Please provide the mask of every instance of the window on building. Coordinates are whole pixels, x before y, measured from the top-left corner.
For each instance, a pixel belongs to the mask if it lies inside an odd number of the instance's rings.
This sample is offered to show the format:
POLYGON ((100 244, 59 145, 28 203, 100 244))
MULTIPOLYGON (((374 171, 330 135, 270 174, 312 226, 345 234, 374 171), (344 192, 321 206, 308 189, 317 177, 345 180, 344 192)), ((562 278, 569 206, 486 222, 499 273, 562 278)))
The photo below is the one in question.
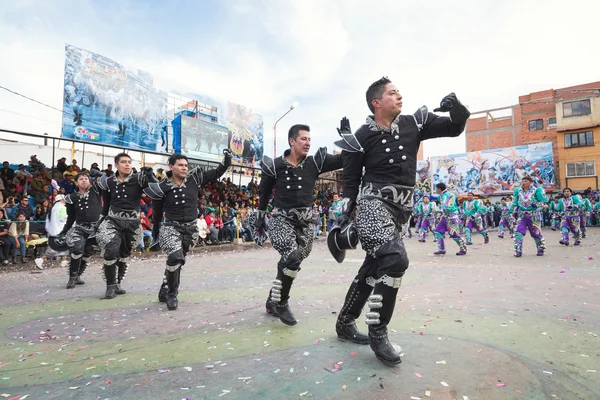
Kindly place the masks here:
POLYGON ((529 130, 531 131, 542 130, 543 128, 543 121, 542 119, 539 119, 535 120, 529 121, 529 130))
POLYGON ((567 176, 568 178, 575 177, 581 177, 594 176, 596 175, 595 162, 586 162, 566 163, 567 176))
POLYGON ((569 134, 565 134, 565 148, 580 147, 589 146, 593 146, 594 144, 593 132, 591 130, 586 132, 582 132, 569 134))
POLYGON ((571 117, 587 115, 591 114, 591 110, 590 99, 583 100, 563 103, 563 117, 571 117))
POLYGON ((548 124, 551 125, 556 125, 557 121, 556 117, 550 117, 548 120, 548 124))

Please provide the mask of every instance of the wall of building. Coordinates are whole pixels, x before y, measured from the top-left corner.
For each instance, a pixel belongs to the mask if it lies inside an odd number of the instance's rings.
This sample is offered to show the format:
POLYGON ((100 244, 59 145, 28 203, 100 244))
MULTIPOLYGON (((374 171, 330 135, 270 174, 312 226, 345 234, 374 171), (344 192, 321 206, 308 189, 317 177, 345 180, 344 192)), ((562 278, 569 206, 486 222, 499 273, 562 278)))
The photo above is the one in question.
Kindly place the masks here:
POLYGON ((558 137, 558 154, 561 161, 561 187, 569 187, 575 190, 584 190, 591 186, 594 189, 598 189, 598 181, 596 177, 573 177, 566 179, 566 168, 567 163, 581 162, 586 161, 594 161, 596 165, 596 176, 600 173, 600 127, 596 127, 566 132, 559 132, 558 137), (589 146, 565 148, 565 135, 569 134, 592 131, 594 138, 594 146, 589 146))

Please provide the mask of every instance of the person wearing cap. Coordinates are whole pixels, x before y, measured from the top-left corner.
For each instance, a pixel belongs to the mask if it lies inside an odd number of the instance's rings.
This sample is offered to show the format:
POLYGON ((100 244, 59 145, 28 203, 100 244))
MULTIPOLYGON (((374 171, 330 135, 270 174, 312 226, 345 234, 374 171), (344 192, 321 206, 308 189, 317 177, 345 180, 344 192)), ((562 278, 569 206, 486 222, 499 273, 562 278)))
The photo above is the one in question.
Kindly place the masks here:
POLYGON ((413 209, 413 197, 416 180, 416 160, 421 141, 441 137, 457 137, 462 133, 470 114, 453 93, 443 98, 437 111, 450 112, 450 118, 430 113, 424 105, 414 115, 401 115, 402 97, 397 89, 386 76, 371 84, 366 93, 366 98, 369 109, 374 115, 367 117, 367 122, 353 134, 347 119, 342 119, 339 131, 342 139, 335 144, 342 148, 344 188, 343 212, 337 222, 341 234, 352 222, 356 208, 358 212, 355 220, 356 228, 362 247, 366 252, 365 262, 350 286, 336 324, 338 338, 361 344, 369 343, 377 359, 392 366, 401 362, 399 347, 389 342, 387 327, 391 320, 395 306, 397 294, 409 262, 402 237, 413 209), (358 332, 355 322, 368 300, 370 310, 366 315, 369 328, 368 337, 358 332))
POLYGON ((126 153, 119 153, 114 158, 118 173, 112 176, 103 175, 97 181, 103 196, 103 207, 96 235, 96 239, 103 254, 104 261, 103 270, 107 286, 104 298, 110 299, 127 292, 120 286, 128 268, 127 262, 133 249, 139 245, 143 236, 140 219, 140 203, 143 192, 150 182, 155 182, 156 180, 150 167, 143 167, 140 173, 134 174, 132 170, 132 158, 126 153))
POLYGON ((86 174, 78 174, 75 179, 75 183, 77 187, 76 191, 65 196, 65 200, 68 218, 60 234, 66 235, 65 240, 70 252, 71 258, 69 266, 69 279, 67 285, 67 289, 73 288, 77 285, 82 285, 85 283, 81 278, 93 253, 94 239, 102 209, 101 191, 97 183, 92 184, 86 174))
POLYGON ((528 230, 536 245, 538 256, 543 256, 545 249, 545 240, 542 234, 542 225, 541 206, 548 202, 543 189, 541 186, 537 187, 533 186, 533 180, 530 176, 526 175, 521 178, 521 187, 515 188, 513 195, 513 216, 516 220, 515 229, 515 234, 514 257, 522 257, 522 251, 523 239, 528 230))
POLYGON ((57 161, 56 169, 59 173, 60 171, 61 176, 63 176, 68 167, 66 163, 66 159, 67 158, 63 157, 57 161))
POLYGON ((342 165, 341 156, 328 154, 326 147, 319 148, 313 157, 308 155, 311 146, 310 129, 307 125, 298 124, 291 127, 288 133, 288 143, 290 147, 283 155, 274 159, 265 156, 261 162, 260 202, 258 208, 250 217, 249 222, 254 240, 259 245, 263 245, 266 239, 265 228, 273 246, 281 256, 277 266, 277 273, 265 304, 267 313, 280 319, 285 325, 294 326, 297 321, 289 306, 289 296, 292 285, 300 269, 300 264, 311 253, 314 234, 314 223, 312 215, 313 190, 319 174, 340 169, 342 165), (274 206, 271 217, 266 219, 267 207, 272 196, 273 189, 275 189, 274 206))

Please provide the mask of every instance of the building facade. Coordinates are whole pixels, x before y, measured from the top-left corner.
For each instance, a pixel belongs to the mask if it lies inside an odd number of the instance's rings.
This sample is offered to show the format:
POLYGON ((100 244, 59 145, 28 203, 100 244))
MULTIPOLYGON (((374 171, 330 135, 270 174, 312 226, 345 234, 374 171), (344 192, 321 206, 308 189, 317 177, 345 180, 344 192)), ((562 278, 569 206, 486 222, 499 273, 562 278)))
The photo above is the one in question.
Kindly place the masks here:
POLYGON ((600 149, 595 143, 600 134, 600 81, 559 89, 550 89, 519 96, 519 104, 472 113, 472 117, 467 121, 466 132, 466 150, 470 152, 545 142, 552 142, 554 162, 554 171, 557 188, 570 187, 575 190, 598 189, 597 167, 600 163, 600 149))

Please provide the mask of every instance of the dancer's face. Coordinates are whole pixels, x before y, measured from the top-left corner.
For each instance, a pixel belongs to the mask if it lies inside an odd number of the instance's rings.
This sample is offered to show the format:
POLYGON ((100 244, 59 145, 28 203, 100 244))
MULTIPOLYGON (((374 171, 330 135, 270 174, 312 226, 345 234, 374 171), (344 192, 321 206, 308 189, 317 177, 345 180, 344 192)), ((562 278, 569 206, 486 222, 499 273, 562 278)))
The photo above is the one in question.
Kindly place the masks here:
POLYGON ((307 156, 310 150, 311 143, 310 132, 304 130, 300 130, 297 138, 289 140, 292 153, 302 156, 307 156))
POLYGON ((571 196, 572 194, 570 190, 569 189, 565 189, 564 191, 563 189, 563 194, 565 198, 567 198, 571 196))
POLYGON ((77 188, 81 190, 85 191, 90 187, 90 183, 89 178, 85 175, 80 175, 77 180, 76 183, 77 188))
POLYGON ((177 159, 174 165, 169 165, 171 171, 174 177, 175 177, 179 179, 183 179, 186 177, 188 170, 188 162, 184 159, 177 159))
POLYGON ((467 196, 469 201, 472 201, 474 199, 474 195, 472 194, 468 194, 467 196))
POLYGON ((131 158, 126 156, 121 156, 117 164, 117 170, 121 176, 126 176, 130 174, 132 170, 132 162, 131 158))
POLYGON ((402 105, 402 97, 397 88, 391 82, 386 85, 381 99, 377 99, 373 100, 373 104, 375 108, 380 108, 384 116, 394 117, 401 113, 402 105))
POLYGON ((527 191, 530 187, 531 186, 531 182, 527 179, 523 179, 521 182, 522 186, 523 189, 527 191))
POLYGON ((429 198, 428 197, 424 197, 423 200, 425 204, 429 203, 429 198))

